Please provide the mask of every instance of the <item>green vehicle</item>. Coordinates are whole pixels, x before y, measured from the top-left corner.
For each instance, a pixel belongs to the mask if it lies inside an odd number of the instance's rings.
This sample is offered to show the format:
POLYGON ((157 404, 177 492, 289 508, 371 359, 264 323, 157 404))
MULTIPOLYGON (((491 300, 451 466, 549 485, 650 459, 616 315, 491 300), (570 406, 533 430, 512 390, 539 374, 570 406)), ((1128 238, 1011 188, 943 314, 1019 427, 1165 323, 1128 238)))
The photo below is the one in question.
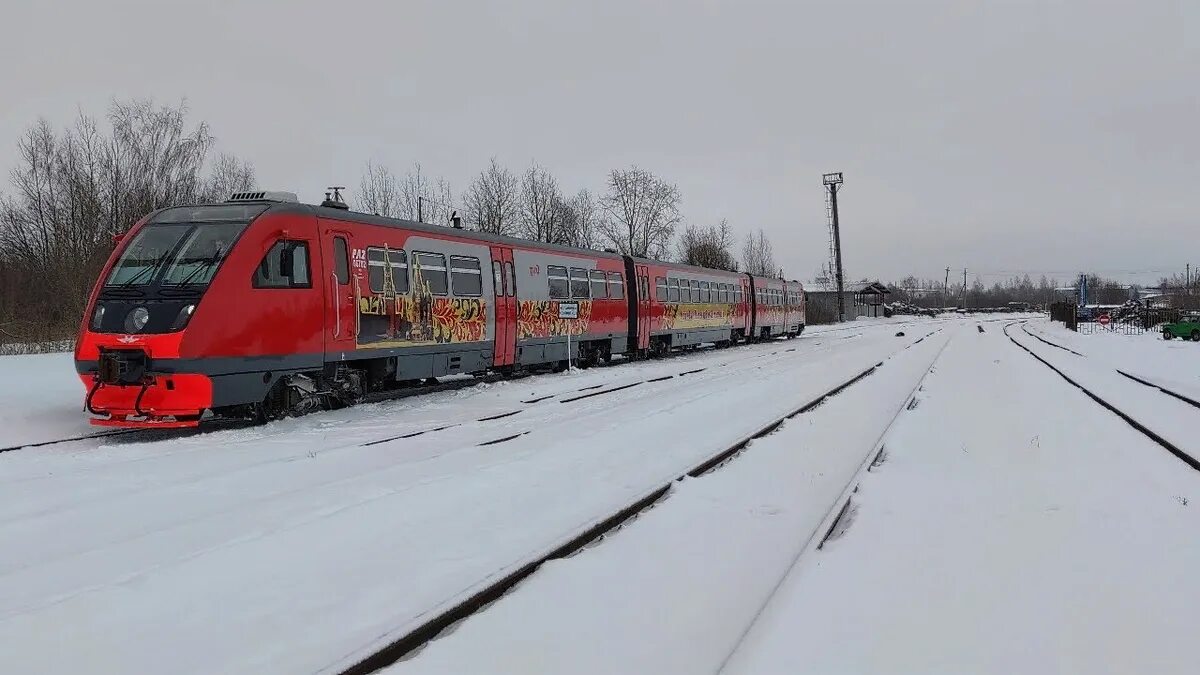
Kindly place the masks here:
POLYGON ((1190 314, 1182 317, 1179 321, 1168 323, 1163 325, 1163 339, 1170 339, 1177 337, 1183 339, 1189 338, 1200 343, 1200 315, 1196 314, 1190 314))

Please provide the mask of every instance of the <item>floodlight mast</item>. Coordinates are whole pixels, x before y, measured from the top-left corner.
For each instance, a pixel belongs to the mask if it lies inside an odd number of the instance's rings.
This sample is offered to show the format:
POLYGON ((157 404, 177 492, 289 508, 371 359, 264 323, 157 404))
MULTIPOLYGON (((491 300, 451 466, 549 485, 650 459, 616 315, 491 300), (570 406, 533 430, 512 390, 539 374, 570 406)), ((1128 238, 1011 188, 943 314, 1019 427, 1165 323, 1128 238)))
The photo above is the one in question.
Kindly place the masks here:
POLYGON ((840 241, 840 233, 838 215, 837 194, 843 181, 843 176, 842 172, 823 173, 823 183, 827 192, 829 217, 833 240, 838 314, 838 322, 845 321, 844 292, 844 279, 840 241))

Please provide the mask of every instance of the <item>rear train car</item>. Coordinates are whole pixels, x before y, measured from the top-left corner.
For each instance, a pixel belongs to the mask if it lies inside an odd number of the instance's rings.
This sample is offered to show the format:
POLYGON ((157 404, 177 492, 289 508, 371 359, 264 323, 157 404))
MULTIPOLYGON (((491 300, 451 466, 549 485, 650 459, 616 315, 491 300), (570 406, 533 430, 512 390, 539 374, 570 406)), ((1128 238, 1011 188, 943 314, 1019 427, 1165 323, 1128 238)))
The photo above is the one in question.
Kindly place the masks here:
POLYGON ((751 313, 753 318, 750 335, 759 339, 768 339, 781 336, 794 337, 803 332, 805 325, 805 302, 803 288, 801 282, 759 277, 751 277, 751 284, 753 288, 751 313))

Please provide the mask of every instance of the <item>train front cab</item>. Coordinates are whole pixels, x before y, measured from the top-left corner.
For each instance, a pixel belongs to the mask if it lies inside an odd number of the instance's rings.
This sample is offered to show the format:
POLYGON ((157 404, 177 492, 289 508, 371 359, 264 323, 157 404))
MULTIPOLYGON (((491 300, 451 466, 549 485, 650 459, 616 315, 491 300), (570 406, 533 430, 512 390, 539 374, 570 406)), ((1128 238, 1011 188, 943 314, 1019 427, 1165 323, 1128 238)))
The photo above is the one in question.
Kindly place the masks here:
POLYGON ((132 228, 118 245, 94 287, 77 340, 75 367, 87 391, 85 403, 95 425, 133 427, 195 427, 205 410, 260 402, 280 376, 322 368, 326 305, 320 275, 324 256, 313 216, 292 212, 273 213, 268 202, 168 208, 148 216, 132 228))

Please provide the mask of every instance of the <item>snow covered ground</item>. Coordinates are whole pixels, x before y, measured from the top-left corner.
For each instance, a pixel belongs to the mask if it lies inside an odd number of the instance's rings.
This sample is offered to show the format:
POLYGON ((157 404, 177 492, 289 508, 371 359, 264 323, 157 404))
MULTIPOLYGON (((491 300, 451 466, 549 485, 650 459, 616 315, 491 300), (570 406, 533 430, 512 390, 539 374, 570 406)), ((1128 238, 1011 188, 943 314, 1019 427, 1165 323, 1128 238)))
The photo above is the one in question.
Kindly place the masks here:
POLYGON ((82 407, 86 391, 75 372, 73 356, 70 352, 60 353, 13 356, 0 356, 0 382, 7 383, 0 395, 0 448, 77 436, 94 432, 95 428, 88 424, 82 407))
MULTIPOLYGON (((481 385, 246 428, 142 442, 116 437, 0 453, 0 652, 5 672, 335 673, 758 428, 873 364, 875 373, 762 438, 717 471, 675 484, 667 498, 603 541, 544 567, 496 603, 391 668, 394 672, 655 673, 1193 672, 1186 632, 1196 596, 1198 474, 1012 344, 1002 331, 1010 316, 863 321, 814 329, 798 340, 686 355, 673 359, 481 385), (852 506, 824 549, 815 549, 855 485, 852 506), (882 444, 886 462, 868 467, 882 444)), ((1077 351, 1082 357, 1040 342, 1013 326, 1013 336, 1053 364, 1143 410, 1160 426, 1181 429, 1195 416, 1161 402, 1169 396, 1116 374, 1117 362, 1156 377, 1192 378, 1193 354, 1153 339, 1106 348, 1034 320, 1029 330, 1077 351)), ((0 395, 0 447, 85 433, 79 385, 67 355, 0 357, 0 375, 37 385, 0 395)))
POLYGON ((1093 361, 1160 384, 1200 400, 1200 344, 1177 339, 1163 340, 1160 333, 1152 331, 1139 335, 1127 335, 1119 333, 1099 331, 1089 334, 1082 334, 1065 328, 1061 323, 1038 321, 1027 325, 1030 332, 1084 355, 1093 361))
POLYGON ((880 436, 897 415, 947 340, 940 334, 890 358, 872 374, 810 412, 793 418, 772 434, 752 442, 744 452, 719 470, 675 485, 667 499, 597 545, 570 558, 548 563, 516 590, 414 657, 387 670, 390 675, 413 673, 715 673, 797 557, 821 536, 832 508, 876 450, 880 436))
MULTIPOLYGON (((1075 353, 1045 344, 1013 326, 1008 333, 1017 341, 1060 370, 1073 380, 1132 417, 1192 457, 1200 459, 1200 437, 1196 432, 1200 411, 1196 407, 1122 375, 1118 369, 1158 382, 1161 386, 1179 388, 1179 393, 1200 401, 1200 382, 1193 364, 1200 365, 1196 355, 1200 350, 1184 351, 1173 349, 1173 341, 1164 341, 1151 335, 1133 336, 1083 336, 1068 336, 1048 325, 1037 325, 1028 332, 1047 335, 1058 344, 1072 349, 1076 346, 1083 348, 1075 353), (1099 346, 1093 346, 1087 342, 1092 337, 1099 337, 1099 346)), ((1195 348, 1195 343, 1184 343, 1195 348)))
POLYGON ((919 395, 920 406, 902 416, 886 440, 887 461, 862 482, 852 525, 844 536, 797 564, 724 670, 728 673, 1195 673, 1194 618, 1200 587, 1194 571, 1200 566, 1200 539, 1197 535, 1200 476, 1013 346, 996 331, 953 339, 919 395))
POLYGON ((861 331, 817 332, 795 340, 565 375, 536 377, 277 422, 261 427, 216 432, 151 443, 121 442, 121 437, 0 454, 0 652, 13 672, 336 672, 508 570, 516 567, 780 415, 911 343, 890 326, 866 327, 861 331), (564 400, 633 383, 635 387, 576 401, 564 400))
POLYGON ((683 482, 663 502, 603 541, 569 559, 549 563, 514 591, 387 672, 391 673, 698 673, 893 673, 1194 672, 1189 621, 1200 586, 1193 578, 1200 556, 1194 509, 1200 496, 1200 476, 1010 343, 997 325, 979 329, 970 321, 890 359, 873 376, 752 444, 742 456, 710 475, 683 482), (816 548, 846 487, 856 486, 851 507, 822 550, 816 548), (914 404, 896 413, 935 357, 914 404), (882 444, 883 460, 865 473, 860 469, 882 444))

